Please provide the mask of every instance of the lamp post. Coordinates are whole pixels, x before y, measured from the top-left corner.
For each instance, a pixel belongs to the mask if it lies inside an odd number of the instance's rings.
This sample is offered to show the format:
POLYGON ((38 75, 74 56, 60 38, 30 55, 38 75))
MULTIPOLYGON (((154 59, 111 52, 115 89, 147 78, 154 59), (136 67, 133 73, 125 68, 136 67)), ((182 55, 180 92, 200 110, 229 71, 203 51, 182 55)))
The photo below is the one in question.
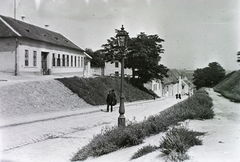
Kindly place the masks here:
POLYGON ((123 24, 121 30, 119 30, 116 36, 118 41, 118 44, 121 49, 122 54, 121 57, 121 76, 120 93, 120 101, 119 114, 120 114, 118 118, 118 125, 119 127, 122 126, 124 127, 126 125, 125 123, 125 119, 124 112, 125 114, 124 99, 125 98, 124 95, 123 87, 124 77, 124 58, 126 54, 126 49, 128 37, 128 33, 124 30, 123 24))

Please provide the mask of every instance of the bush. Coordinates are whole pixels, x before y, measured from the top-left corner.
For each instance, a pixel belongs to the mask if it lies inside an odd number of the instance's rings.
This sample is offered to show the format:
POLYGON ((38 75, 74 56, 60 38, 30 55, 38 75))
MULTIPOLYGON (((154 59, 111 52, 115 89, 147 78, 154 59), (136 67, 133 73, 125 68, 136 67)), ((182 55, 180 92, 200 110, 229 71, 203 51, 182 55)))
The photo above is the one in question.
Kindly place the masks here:
MULTIPOLYGON (((212 107, 212 99, 204 92, 200 92, 195 94, 187 99, 163 111, 159 114, 154 116, 150 116, 147 120, 137 123, 132 123, 125 127, 107 127, 102 130, 101 134, 97 136, 86 146, 79 150, 72 160, 83 160, 90 156, 97 156, 112 152, 116 150, 121 148, 130 146, 137 145, 143 142, 144 138, 167 130, 169 126, 175 125, 182 121, 189 119, 208 119, 213 118, 214 114, 212 107), (110 145, 103 145, 107 143, 110 145)), ((198 144, 196 139, 191 139, 191 138, 199 135, 203 135, 192 131, 188 131, 184 128, 172 128, 168 134, 166 140, 161 146, 166 154, 170 154, 172 152, 167 150, 169 147, 170 151, 173 147, 177 153, 181 153, 188 149, 193 144, 198 144), (174 143, 169 143, 168 139, 183 142, 176 145, 176 149, 174 143), (180 133, 180 137, 176 136, 180 133)))
POLYGON ((167 155, 167 159, 168 159, 171 161, 182 161, 187 159, 188 157, 186 154, 187 150, 191 147, 197 145, 201 145, 202 143, 202 141, 197 137, 203 135, 206 133, 192 131, 183 126, 179 126, 181 127, 174 127, 167 132, 165 137, 162 138, 160 142, 160 146, 161 152, 167 155))
POLYGON ((174 127, 167 132, 165 136, 165 137, 162 138, 160 142, 160 146, 161 152, 168 155, 169 154, 174 150, 179 153, 183 153, 182 154, 186 153, 189 148, 195 145, 201 145, 202 143, 200 139, 196 137, 206 134, 205 133, 192 131, 193 130, 188 130, 187 128, 183 126, 178 126, 180 127, 174 127))
POLYGON ((139 150, 135 153, 134 154, 131 158, 132 159, 130 160, 135 159, 142 156, 152 152, 158 149, 158 147, 149 145, 145 146, 140 149, 137 149, 139 150))

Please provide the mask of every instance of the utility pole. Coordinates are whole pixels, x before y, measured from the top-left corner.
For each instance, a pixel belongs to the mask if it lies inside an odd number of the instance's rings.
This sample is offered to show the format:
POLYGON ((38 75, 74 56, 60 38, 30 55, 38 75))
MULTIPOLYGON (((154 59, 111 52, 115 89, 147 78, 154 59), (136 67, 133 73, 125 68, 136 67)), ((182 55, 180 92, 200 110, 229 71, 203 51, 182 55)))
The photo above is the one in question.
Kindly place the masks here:
POLYGON ((14 19, 16 19, 16 0, 14 0, 14 19))
POLYGON ((16 43, 15 46, 15 76, 19 75, 18 74, 18 55, 17 51, 18 45, 18 38, 16 38, 15 43, 16 43))
MULTIPOLYGON (((18 38, 16 38, 15 43, 15 76, 19 75, 18 74, 18 67, 17 69, 18 65, 18 55, 17 51, 18 45, 18 38)), ((14 0, 14 19, 16 19, 16 0, 14 0)))

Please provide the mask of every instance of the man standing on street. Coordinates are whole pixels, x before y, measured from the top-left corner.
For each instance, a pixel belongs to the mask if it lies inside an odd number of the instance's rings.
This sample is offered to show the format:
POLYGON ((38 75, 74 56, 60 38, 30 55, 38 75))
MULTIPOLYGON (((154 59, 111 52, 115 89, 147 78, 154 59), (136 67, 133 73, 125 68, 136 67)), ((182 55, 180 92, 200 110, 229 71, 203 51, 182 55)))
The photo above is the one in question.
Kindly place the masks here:
POLYGON ((111 106, 111 113, 113 110, 113 106, 116 105, 116 96, 114 92, 114 90, 109 91, 109 94, 107 96, 107 101, 106 99, 107 105, 107 112, 109 112, 109 106, 111 106))

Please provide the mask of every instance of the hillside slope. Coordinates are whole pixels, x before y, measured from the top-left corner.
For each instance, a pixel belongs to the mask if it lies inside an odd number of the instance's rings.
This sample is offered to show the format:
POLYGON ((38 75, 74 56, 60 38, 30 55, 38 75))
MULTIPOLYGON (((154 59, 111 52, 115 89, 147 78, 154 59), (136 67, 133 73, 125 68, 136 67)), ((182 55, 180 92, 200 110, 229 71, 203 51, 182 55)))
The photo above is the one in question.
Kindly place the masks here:
POLYGON ((231 99, 231 100, 236 102, 240 102, 240 70, 237 71, 233 73, 228 76, 218 84, 214 87, 214 90, 220 93, 225 97, 231 99))
POLYGON ((0 116, 19 115, 39 113, 45 112, 65 110, 70 110, 89 107, 92 105, 87 104, 84 100, 80 98, 61 83, 56 80, 47 80, 45 81, 34 81, 22 82, 11 85, 0 87, 0 116))
MULTIPOLYGON (((23 82, 19 82, 15 84, 3 86, 0 86, 0 116, 4 116, 21 115, 65 110, 72 110, 84 108, 90 108, 94 105, 102 105, 106 104, 106 97, 110 89, 115 89, 117 98, 119 104, 119 96, 120 80, 113 78, 83 78, 73 77, 71 78, 63 78, 55 80, 31 81, 23 82)), ((139 100, 152 99, 152 96, 130 85, 131 84, 124 83, 125 97, 127 101, 135 101, 139 100)))

